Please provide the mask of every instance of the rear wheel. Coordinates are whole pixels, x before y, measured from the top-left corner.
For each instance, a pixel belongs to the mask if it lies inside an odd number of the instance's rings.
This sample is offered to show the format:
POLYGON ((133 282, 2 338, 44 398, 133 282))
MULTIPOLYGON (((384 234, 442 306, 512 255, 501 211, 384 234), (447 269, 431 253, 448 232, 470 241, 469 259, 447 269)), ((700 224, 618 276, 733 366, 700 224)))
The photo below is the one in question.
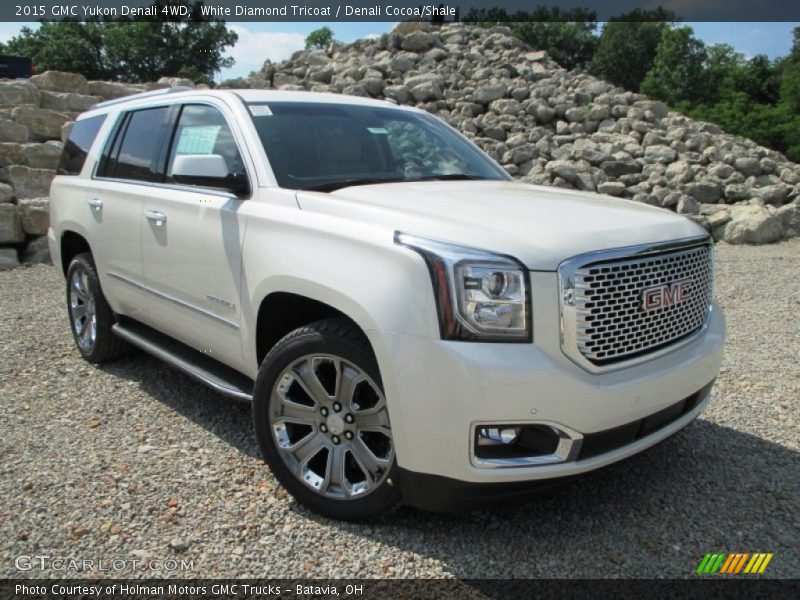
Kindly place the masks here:
POLYGON ((264 457, 278 480, 300 503, 324 515, 347 520, 365 519, 385 513, 399 503, 400 495, 395 476, 396 466, 389 416, 376 362, 362 333, 345 319, 328 319, 294 331, 282 339, 270 352, 261 366, 254 391, 253 413, 256 432, 264 457))
POLYGON ((82 356, 87 360, 94 363, 103 363, 123 356, 129 349, 128 344, 114 334, 111 328, 115 321, 114 315, 103 294, 92 257, 90 253, 82 253, 75 256, 70 263, 67 273, 67 302, 71 329, 76 344, 82 356))

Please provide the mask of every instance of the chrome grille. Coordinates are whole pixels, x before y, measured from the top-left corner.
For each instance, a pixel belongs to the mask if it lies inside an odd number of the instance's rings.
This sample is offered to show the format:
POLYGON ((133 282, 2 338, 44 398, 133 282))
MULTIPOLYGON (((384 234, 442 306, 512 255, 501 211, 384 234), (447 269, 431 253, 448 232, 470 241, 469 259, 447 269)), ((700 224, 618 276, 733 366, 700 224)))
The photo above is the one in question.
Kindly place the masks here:
POLYGON ((572 331, 563 331, 564 350, 569 355, 578 356, 596 366, 604 366, 649 354, 687 337, 701 329, 707 319, 712 292, 713 262, 711 245, 695 243, 688 247, 598 260, 593 256, 586 260, 568 265, 569 274, 560 270, 565 303, 571 318, 563 320, 562 327, 572 327, 572 331), (680 281, 685 281, 686 293, 683 300, 647 311, 643 307, 644 290, 669 288, 680 281))

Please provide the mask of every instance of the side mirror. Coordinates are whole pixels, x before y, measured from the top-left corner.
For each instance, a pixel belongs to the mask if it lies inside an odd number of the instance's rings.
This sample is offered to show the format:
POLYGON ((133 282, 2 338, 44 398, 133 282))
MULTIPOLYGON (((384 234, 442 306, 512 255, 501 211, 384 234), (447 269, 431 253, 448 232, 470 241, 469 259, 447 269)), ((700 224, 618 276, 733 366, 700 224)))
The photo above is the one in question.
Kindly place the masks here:
POLYGON ((224 158, 217 154, 188 154, 176 156, 173 163, 171 175, 175 182, 183 184, 204 187, 225 189, 240 197, 249 194, 249 182, 245 173, 230 173, 224 158))
POLYGON ((189 154, 185 155, 177 155, 173 163, 172 174, 175 179, 198 177, 217 178, 225 178, 228 174, 227 164, 222 156, 217 154, 189 154))

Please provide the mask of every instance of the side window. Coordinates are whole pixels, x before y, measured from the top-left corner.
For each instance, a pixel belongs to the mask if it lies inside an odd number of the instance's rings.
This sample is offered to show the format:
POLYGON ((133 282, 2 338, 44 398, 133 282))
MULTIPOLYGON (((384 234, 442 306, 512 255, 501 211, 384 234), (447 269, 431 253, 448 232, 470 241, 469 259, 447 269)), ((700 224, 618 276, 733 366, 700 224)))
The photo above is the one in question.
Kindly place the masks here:
POLYGON ((76 121, 73 125, 63 148, 57 171, 59 175, 77 175, 81 172, 89 151, 101 127, 107 118, 105 114, 76 121))
POLYGON ((110 141, 98 171, 98 176, 145 181, 154 181, 157 177, 154 167, 154 162, 162 141, 162 130, 168 114, 169 106, 134 111, 125 116, 117 135, 110 141))
POLYGON ((184 105, 178 120, 167 163, 166 174, 166 182, 171 183, 225 189, 241 195, 245 193, 249 185, 243 161, 235 142, 233 134, 224 117, 216 108, 205 105, 184 105))

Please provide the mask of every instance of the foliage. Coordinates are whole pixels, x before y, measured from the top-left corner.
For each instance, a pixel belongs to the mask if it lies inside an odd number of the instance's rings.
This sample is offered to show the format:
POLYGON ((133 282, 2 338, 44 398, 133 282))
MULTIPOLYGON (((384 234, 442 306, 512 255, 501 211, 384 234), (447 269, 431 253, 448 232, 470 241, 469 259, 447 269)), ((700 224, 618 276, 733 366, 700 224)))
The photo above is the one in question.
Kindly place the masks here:
POLYGON ((197 82, 213 83, 214 73, 233 64, 233 59, 222 55, 226 47, 234 45, 238 38, 236 33, 228 29, 223 22, 201 15, 201 0, 157 0, 153 3, 160 8, 179 4, 188 6, 190 11, 187 17, 171 17, 169 21, 162 21, 160 17, 137 17, 111 21, 98 19, 81 22, 74 20, 43 22, 36 32, 26 27, 6 44, 6 52, 32 57, 39 70, 60 70, 80 73, 89 79, 100 79, 136 82, 154 81, 163 76, 187 77, 197 82))
POLYGON ((318 49, 326 49, 334 41, 333 32, 329 27, 325 26, 309 33, 305 40, 305 47, 307 50, 318 49))
POLYGON ((664 31, 669 28, 669 23, 676 20, 675 14, 660 8, 650 11, 645 11, 638 9, 611 19, 604 26, 590 65, 590 72, 603 79, 632 91, 638 91, 654 59, 664 31))
POLYGON ((664 101, 672 105, 685 100, 692 100, 700 97, 705 88, 705 76, 704 67, 707 57, 705 44, 693 37, 693 31, 689 26, 679 28, 668 28, 663 31, 651 67, 647 72, 640 88, 640 92, 664 101))

